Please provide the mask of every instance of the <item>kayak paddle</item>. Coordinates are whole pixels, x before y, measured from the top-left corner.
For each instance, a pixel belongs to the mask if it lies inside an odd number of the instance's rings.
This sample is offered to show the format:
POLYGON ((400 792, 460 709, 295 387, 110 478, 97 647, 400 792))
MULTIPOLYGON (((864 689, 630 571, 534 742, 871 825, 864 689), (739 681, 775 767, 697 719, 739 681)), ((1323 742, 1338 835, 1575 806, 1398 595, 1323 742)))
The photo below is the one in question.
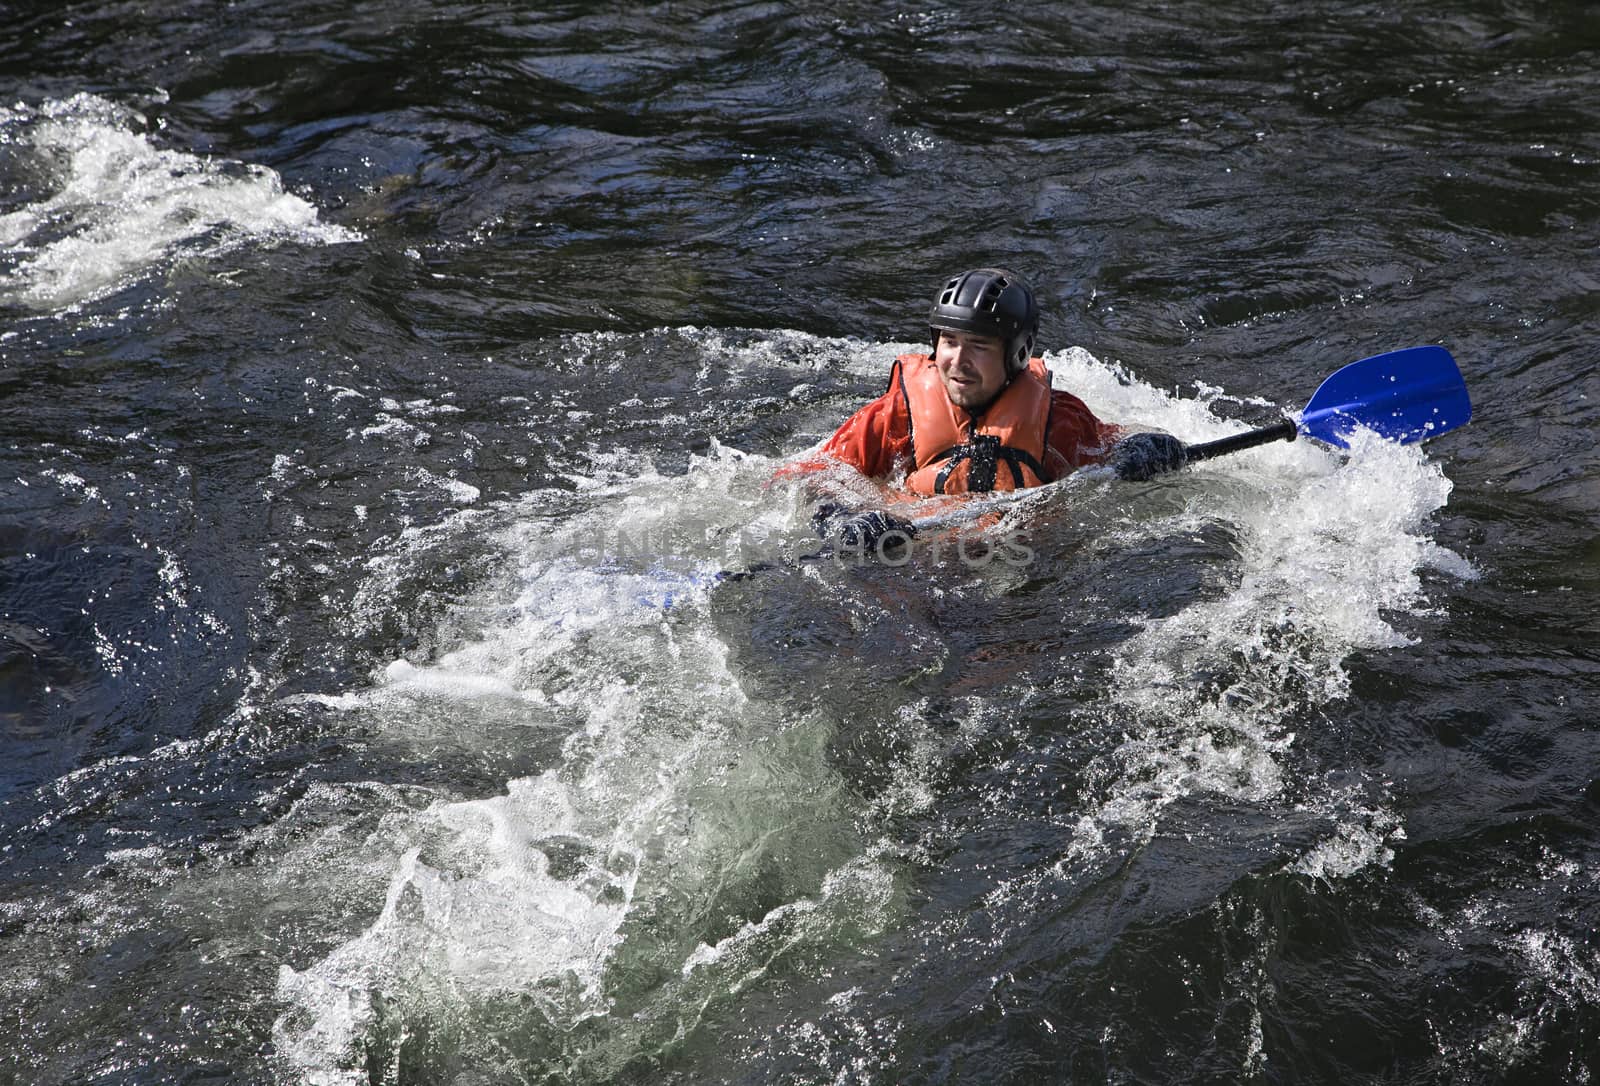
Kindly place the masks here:
POLYGON ((1465 383, 1449 351, 1437 346, 1419 346, 1380 354, 1346 365, 1323 381, 1297 420, 1286 418, 1276 424, 1207 443, 1186 446, 1190 463, 1282 440, 1294 440, 1298 433, 1346 449, 1349 434, 1359 426, 1401 443, 1412 443, 1434 437, 1465 424, 1471 418, 1471 406, 1465 383))

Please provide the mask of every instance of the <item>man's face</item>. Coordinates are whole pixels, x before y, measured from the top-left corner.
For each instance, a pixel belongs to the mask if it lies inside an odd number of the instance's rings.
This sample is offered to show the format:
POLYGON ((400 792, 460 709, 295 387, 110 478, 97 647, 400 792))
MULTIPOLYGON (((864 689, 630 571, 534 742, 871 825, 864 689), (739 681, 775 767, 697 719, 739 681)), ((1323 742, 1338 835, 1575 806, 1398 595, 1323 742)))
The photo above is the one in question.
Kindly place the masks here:
POLYGON ((986 407, 1006 385, 1006 372, 1003 343, 999 338, 941 329, 934 359, 939 371, 948 397, 953 404, 970 411, 986 407))

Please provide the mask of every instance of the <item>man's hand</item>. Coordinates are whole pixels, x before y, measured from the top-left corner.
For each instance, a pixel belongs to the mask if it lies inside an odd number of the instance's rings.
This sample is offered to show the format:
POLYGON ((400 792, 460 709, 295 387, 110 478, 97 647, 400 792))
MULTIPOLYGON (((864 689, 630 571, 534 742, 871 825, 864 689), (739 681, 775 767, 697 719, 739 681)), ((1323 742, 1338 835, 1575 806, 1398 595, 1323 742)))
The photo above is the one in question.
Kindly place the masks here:
POLYGON ((829 502, 820 506, 811 519, 819 535, 832 538, 840 547, 863 553, 873 551, 882 543, 886 551, 893 551, 906 542, 917 532, 912 522, 891 515, 881 510, 871 510, 852 513, 840 505, 829 502))
POLYGON ((811 515, 811 525, 818 536, 825 539, 834 534, 842 522, 850 517, 850 511, 845 505, 832 501, 821 501, 811 515))
POLYGON ((1106 462, 1122 480, 1144 481, 1160 473, 1177 470, 1186 465, 1188 458, 1184 444, 1170 435, 1152 432, 1142 432, 1129 435, 1114 445, 1106 462))
POLYGON ((836 538, 841 545, 849 549, 865 552, 877 549, 881 543, 885 550, 892 551, 908 542, 917 530, 911 522, 891 515, 881 510, 872 510, 855 514, 842 522, 836 532, 836 538))

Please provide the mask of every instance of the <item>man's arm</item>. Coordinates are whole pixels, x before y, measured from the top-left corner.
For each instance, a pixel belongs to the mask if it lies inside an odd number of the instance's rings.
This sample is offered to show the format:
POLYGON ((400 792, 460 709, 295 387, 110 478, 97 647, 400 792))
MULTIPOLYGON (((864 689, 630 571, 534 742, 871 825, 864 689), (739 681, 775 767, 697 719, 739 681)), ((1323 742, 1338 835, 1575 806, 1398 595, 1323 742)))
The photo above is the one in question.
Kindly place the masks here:
POLYGON ((820 448, 780 467, 771 478, 773 483, 801 482, 810 497, 852 507, 887 501, 890 494, 885 484, 912 457, 909 417, 901 397, 886 393, 854 413, 820 448))
POLYGON ((1126 428, 1102 422, 1079 400, 1067 392, 1052 391, 1051 425, 1048 441, 1053 461, 1047 464, 1058 478, 1073 469, 1092 464, 1106 464, 1125 480, 1144 481, 1158 474, 1182 468, 1188 460, 1182 442, 1166 434, 1155 432, 1130 432, 1126 428))
POLYGON ((1064 390, 1052 390, 1049 429, 1047 436, 1047 466, 1058 479, 1076 468, 1106 462, 1113 448, 1126 434, 1125 428, 1099 420, 1082 400, 1064 390))
POLYGON ((901 471, 913 456, 909 416, 903 398, 891 390, 853 414, 819 449, 779 468, 773 475, 772 484, 798 481, 806 500, 813 505, 812 522, 819 535, 835 538, 846 547, 867 551, 895 533, 909 537, 913 530, 908 522, 882 511, 899 500, 886 482, 901 471))

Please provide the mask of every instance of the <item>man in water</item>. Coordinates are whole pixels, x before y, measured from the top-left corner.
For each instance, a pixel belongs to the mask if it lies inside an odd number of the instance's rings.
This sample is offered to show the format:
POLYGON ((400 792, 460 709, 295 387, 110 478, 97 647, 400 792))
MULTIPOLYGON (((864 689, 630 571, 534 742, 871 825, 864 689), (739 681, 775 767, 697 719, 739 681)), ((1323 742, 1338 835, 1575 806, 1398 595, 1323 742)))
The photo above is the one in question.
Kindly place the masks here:
POLYGON ((881 483, 894 479, 908 495, 925 497, 1020 489, 1049 483, 1084 465, 1106 464, 1124 479, 1142 480, 1185 465, 1184 445, 1169 435, 1149 432, 1131 433, 1099 420, 1081 400, 1065 391, 1052 390, 1050 373, 1033 353, 1040 315, 1031 286, 1020 276, 1002 269, 982 268, 954 276, 941 287, 929 315, 933 355, 906 355, 896 359, 885 393, 853 414, 817 453, 780 471, 779 479, 803 474, 822 501, 815 519, 820 531, 852 549, 871 550, 893 533, 911 536, 911 523, 880 508, 861 509, 861 477, 881 483))

